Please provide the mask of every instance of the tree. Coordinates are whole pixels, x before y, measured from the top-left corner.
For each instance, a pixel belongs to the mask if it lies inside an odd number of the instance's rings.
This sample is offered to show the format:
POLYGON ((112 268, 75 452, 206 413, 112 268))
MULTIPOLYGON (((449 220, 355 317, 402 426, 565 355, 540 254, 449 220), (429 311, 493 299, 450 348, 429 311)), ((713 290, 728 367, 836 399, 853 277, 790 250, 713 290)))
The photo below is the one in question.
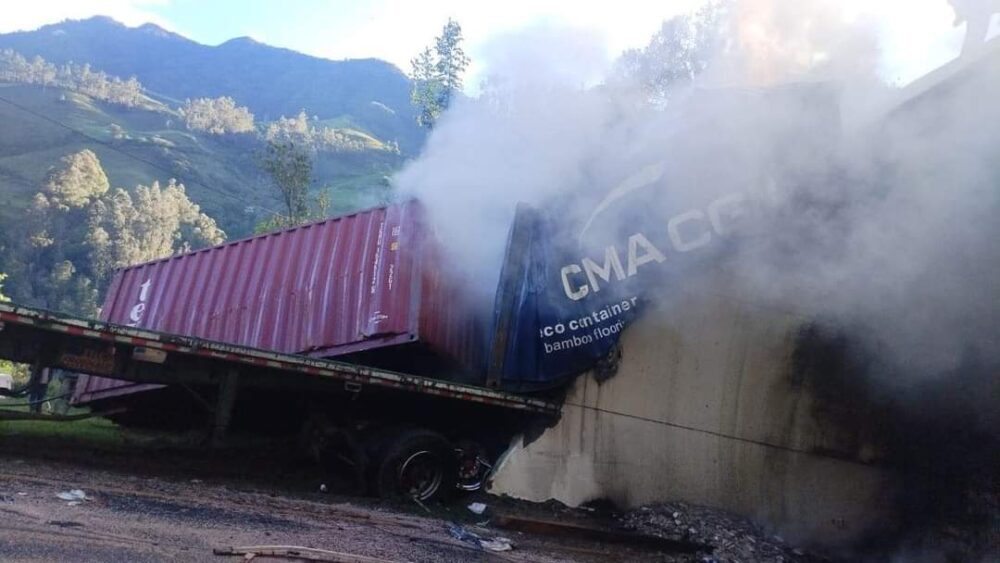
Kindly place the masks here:
POLYGON ((431 128, 437 120, 441 113, 449 107, 454 97, 462 88, 462 76, 470 61, 461 46, 463 39, 461 27, 458 23, 450 18, 443 28, 441 35, 436 38, 433 48, 427 47, 415 58, 411 60, 412 78, 411 102, 418 110, 417 121, 420 126, 431 128))
POLYGON ((156 181, 150 186, 137 186, 133 193, 120 189, 110 190, 106 175, 96 155, 88 150, 65 156, 50 173, 41 191, 37 193, 26 217, 9 236, 9 246, 3 253, 5 271, 12 274, 9 290, 18 302, 89 316, 97 312, 97 297, 109 279, 113 269, 164 257, 196 247, 223 242, 225 233, 187 197, 183 186, 172 180, 163 189, 156 181))
POLYGON ((187 100, 180 110, 188 129, 193 130, 204 131, 214 135, 249 133, 255 130, 254 116, 246 106, 238 106, 232 97, 221 97, 216 99, 202 98, 191 100, 187 100))
POLYGON ((81 208, 93 200, 104 195, 109 190, 109 182, 96 154, 87 148, 76 153, 63 157, 60 161, 60 166, 52 169, 48 174, 42 195, 47 198, 49 204, 61 209, 81 208))
POLYGON ((219 229, 214 220, 201 212, 199 207, 188 199, 183 185, 171 179, 164 188, 156 181, 150 186, 137 186, 132 194, 119 188, 93 205, 90 213, 86 238, 93 277, 100 283, 105 282, 112 270, 189 251, 193 248, 219 244, 225 239, 225 234, 219 229))
POLYGON ((623 53, 616 65, 612 83, 628 83, 638 88, 652 102, 662 104, 668 101, 672 93, 677 87, 690 84, 700 74, 705 71, 725 37, 725 24, 730 6, 730 0, 711 0, 692 15, 681 15, 664 22, 647 46, 641 49, 631 49, 623 53))
POLYGON ((270 141, 265 152, 260 159, 260 168, 268 174, 285 208, 286 215, 277 221, 287 227, 299 224, 308 219, 308 191, 312 181, 313 163, 310 154, 299 146, 291 142, 278 142, 270 141))
POLYGON ((54 86, 76 91, 106 102, 131 107, 139 106, 143 100, 143 88, 140 82, 134 77, 124 80, 99 71, 93 71, 88 64, 81 66, 72 63, 58 67, 37 56, 30 62, 20 54, 10 49, 0 50, 0 80, 47 86, 54 86))

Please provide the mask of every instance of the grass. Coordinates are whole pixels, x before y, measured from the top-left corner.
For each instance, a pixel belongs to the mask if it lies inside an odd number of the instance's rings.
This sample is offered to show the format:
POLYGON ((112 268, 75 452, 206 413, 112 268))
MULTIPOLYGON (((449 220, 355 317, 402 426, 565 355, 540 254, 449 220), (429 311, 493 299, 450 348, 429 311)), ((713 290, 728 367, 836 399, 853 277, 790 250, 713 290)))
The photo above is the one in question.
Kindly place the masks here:
POLYGON ((92 418, 71 422, 37 421, 0 421, 0 438, 4 439, 12 437, 34 441, 43 440, 72 441, 79 444, 101 449, 114 449, 123 447, 130 443, 126 438, 123 430, 109 420, 101 418, 92 418))

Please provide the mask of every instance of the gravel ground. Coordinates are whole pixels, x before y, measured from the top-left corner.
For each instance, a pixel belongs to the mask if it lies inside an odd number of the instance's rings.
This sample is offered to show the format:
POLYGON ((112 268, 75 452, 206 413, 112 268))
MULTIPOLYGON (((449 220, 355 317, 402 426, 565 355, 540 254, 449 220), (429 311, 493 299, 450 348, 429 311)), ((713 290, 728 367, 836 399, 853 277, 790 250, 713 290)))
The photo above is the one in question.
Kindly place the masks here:
MULTIPOLYGON (((466 561, 552 562, 663 561, 665 555, 640 549, 497 530, 475 525, 480 518, 464 509, 467 499, 448 506, 433 506, 431 515, 416 506, 391 506, 365 497, 315 493, 317 481, 300 477, 295 461, 284 467, 269 455, 266 462, 233 452, 205 458, 138 448, 126 451, 96 452, 72 443, 47 443, 39 447, 2 437, 0 447, 0 562, 72 561, 77 562, 236 561, 240 558, 213 555, 213 548, 252 545, 292 545, 329 550, 393 561, 433 561, 439 563, 466 561), (447 528, 450 520, 485 538, 504 536, 513 540, 514 550, 501 553, 485 552, 452 536, 447 528), (84 490, 88 499, 78 502, 59 499, 57 494, 75 489, 84 490)), ((475 500, 492 500, 484 494, 475 500)))
POLYGON ((712 555, 693 558, 677 557, 666 561, 686 562, 693 561, 708 563, 818 563, 826 560, 786 544, 782 538, 768 535, 747 520, 723 511, 679 502, 646 506, 621 516, 620 520, 625 528, 646 534, 673 539, 691 541, 712 547, 712 555))

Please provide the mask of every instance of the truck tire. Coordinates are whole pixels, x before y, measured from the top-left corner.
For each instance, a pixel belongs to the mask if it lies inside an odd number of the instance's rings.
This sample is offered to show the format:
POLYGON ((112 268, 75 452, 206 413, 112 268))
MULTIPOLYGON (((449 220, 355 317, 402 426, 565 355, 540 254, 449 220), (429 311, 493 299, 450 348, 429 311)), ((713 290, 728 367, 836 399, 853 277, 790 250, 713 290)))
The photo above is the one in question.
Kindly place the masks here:
POLYGON ((373 477, 370 481, 373 493, 381 498, 398 499, 414 499, 421 501, 444 498, 454 489, 457 471, 454 450, 450 443, 440 434, 425 429, 407 429, 393 436, 385 445, 375 460, 373 477))

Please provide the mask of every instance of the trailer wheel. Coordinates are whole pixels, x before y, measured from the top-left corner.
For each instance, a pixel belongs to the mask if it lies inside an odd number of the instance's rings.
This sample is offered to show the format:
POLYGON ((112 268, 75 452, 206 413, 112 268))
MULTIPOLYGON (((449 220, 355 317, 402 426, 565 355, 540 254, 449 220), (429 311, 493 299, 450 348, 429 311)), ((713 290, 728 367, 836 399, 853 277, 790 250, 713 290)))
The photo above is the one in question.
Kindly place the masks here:
POLYGON ((371 482, 374 494, 383 498, 410 498, 425 501, 447 495, 455 487, 456 467, 454 450, 447 440, 435 432, 419 429, 402 430, 385 445, 375 464, 375 474, 371 482))
POLYGON ((482 489, 492 468, 487 451, 480 443, 472 440, 460 440, 455 445, 455 450, 457 461, 457 481, 456 486, 459 491, 474 492, 482 489))

